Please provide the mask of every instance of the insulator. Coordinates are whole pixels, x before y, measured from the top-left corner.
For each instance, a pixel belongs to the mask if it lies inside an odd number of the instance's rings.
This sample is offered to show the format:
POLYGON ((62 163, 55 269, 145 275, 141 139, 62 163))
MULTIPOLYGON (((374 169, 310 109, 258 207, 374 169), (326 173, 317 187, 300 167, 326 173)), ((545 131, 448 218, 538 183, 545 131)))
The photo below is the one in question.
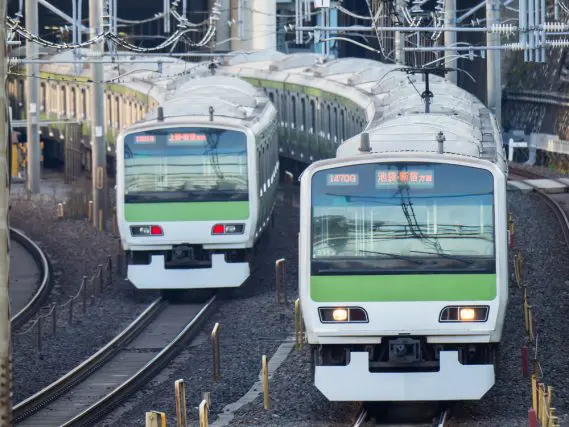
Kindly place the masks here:
POLYGON ((510 24, 497 24, 491 26, 491 32, 494 33, 506 34, 509 35, 514 33, 518 28, 517 26, 510 24))
POLYGON ((522 51, 528 46, 521 43, 512 43, 508 44, 505 44, 503 45, 505 49, 516 51, 522 51))
POLYGON ((569 29, 569 25, 563 23, 557 22, 547 22, 540 26, 544 31, 549 32, 554 32, 563 31, 569 29))
POLYGON ((565 39, 559 39, 555 40, 547 40, 546 42, 547 46, 553 47, 556 48, 564 48, 569 47, 569 40, 565 39))

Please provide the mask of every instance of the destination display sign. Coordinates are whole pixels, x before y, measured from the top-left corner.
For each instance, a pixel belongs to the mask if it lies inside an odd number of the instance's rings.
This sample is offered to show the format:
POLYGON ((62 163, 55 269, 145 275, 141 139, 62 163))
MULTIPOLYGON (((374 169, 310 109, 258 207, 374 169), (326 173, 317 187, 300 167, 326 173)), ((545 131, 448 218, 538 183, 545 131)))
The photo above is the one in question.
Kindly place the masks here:
POLYGON ((407 168, 404 170, 390 170, 387 168, 376 169, 376 188, 383 188, 396 187, 400 185, 405 185, 411 188, 434 188, 434 170, 431 168, 407 168))
POLYGON ((156 135, 140 134, 135 136, 135 143, 140 144, 151 144, 156 142, 156 135))
POLYGON ((352 173, 328 173, 327 176, 327 184, 333 186, 358 186, 359 178, 358 174, 352 173))
POLYGON ((205 134, 201 134, 192 132, 188 133, 172 133, 168 134, 168 143, 177 143, 198 142, 204 142, 208 140, 205 134))

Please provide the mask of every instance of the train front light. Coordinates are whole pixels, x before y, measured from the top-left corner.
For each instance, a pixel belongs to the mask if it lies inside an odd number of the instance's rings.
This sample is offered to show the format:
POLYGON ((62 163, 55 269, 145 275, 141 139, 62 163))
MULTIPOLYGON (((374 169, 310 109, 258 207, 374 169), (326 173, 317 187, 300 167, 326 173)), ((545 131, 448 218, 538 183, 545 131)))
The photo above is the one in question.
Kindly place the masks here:
POLYGON ((318 310, 321 323, 368 323, 369 321, 367 313, 363 308, 359 307, 320 307, 318 310))
POLYGON ((333 312, 333 319, 336 321, 341 321, 339 322, 346 321, 348 318, 348 312, 347 310, 343 308, 338 308, 340 309, 335 309, 333 312))
POLYGON ((130 226, 131 233, 133 237, 148 236, 163 236, 163 231, 161 226, 157 225, 142 225, 138 226, 130 226))
POLYGON ((454 322, 487 322, 489 311, 489 306, 447 306, 440 312, 439 321, 443 323, 454 322))

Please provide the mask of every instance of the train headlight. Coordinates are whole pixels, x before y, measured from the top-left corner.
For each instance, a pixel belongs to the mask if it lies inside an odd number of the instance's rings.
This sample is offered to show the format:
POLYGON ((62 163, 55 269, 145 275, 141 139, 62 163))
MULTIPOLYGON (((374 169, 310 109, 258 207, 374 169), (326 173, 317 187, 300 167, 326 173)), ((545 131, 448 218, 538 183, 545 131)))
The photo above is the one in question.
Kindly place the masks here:
POLYGON ((334 321, 341 321, 339 322, 346 321, 348 318, 348 310, 347 310, 343 308, 338 308, 333 311, 333 317, 334 321))
POLYGON ((444 323, 451 322, 487 322, 489 311, 489 306, 447 306, 440 312, 439 321, 444 323))
POLYGON ((320 320, 323 323, 368 323, 369 321, 367 313, 363 308, 359 307, 320 307, 318 308, 320 320))
POLYGON ((131 226, 130 228, 132 236, 136 237, 145 236, 163 236, 163 231, 161 226, 155 225, 141 225, 137 226, 131 226))

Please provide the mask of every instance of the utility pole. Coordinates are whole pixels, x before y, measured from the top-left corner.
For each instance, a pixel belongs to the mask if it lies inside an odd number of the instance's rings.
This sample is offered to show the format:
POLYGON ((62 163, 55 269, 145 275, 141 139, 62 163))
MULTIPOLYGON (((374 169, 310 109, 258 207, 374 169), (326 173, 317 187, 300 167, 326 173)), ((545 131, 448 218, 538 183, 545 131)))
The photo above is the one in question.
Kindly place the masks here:
MULTIPOLYGON (((101 230, 104 226, 105 222, 106 202, 105 198, 106 176, 106 155, 104 133, 104 107, 105 103, 104 96, 104 75, 103 62, 92 63, 92 88, 91 92, 92 106, 91 110, 92 118, 91 146, 92 152, 92 182, 93 214, 92 216, 94 225, 101 230)), ((102 32, 103 1, 99 0, 90 0, 89 5, 90 35, 91 39, 102 32)), ((103 56, 104 52, 104 41, 92 45, 91 50, 95 57, 103 56)))
MULTIPOLYGON (((11 147, 8 143, 9 131, 4 115, 0 121, 0 160, 3 170, 0 179, 0 212, 2 224, 0 228, 0 349, 0 418, 3 426, 12 426, 12 372, 10 311, 9 296, 9 231, 8 227, 9 193, 8 183, 10 168, 6 154, 11 147)), ((8 108, 6 98, 6 74, 7 70, 6 45, 6 21, 7 0, 0 0, 0 105, 3 115, 7 114, 8 108)))
MULTIPOLYGON (((501 52, 499 49, 490 49, 487 53, 487 100, 488 108, 494 113, 499 125, 501 125, 501 52)), ((486 25, 489 27, 500 24, 500 4, 498 0, 486 0, 486 25)), ((500 46, 500 34, 487 32, 487 46, 492 47, 496 47, 500 46)))
MULTIPOLYGON (((452 31, 446 31, 444 35, 444 42, 447 49, 444 53, 445 59, 445 68, 457 68, 458 64, 458 59, 456 58, 457 50, 452 48, 456 47, 457 39, 457 33, 452 31)), ((456 26, 456 0, 445 0, 445 16, 444 23, 445 27, 452 27, 456 26)), ((457 71, 448 71, 447 78, 451 83, 457 84, 457 71)))
MULTIPOLYGON (((27 175, 27 187, 30 192, 35 194, 40 192, 40 160, 41 162, 39 127, 39 109, 40 69, 39 64, 27 64, 28 95, 26 100, 27 110, 27 144, 28 148, 27 175)), ((39 32, 38 17, 38 0, 26 0, 25 7, 25 21, 27 30, 31 33, 37 35, 39 32)), ((38 59, 39 53, 39 49, 37 43, 26 41, 26 56, 30 59, 38 59)))

